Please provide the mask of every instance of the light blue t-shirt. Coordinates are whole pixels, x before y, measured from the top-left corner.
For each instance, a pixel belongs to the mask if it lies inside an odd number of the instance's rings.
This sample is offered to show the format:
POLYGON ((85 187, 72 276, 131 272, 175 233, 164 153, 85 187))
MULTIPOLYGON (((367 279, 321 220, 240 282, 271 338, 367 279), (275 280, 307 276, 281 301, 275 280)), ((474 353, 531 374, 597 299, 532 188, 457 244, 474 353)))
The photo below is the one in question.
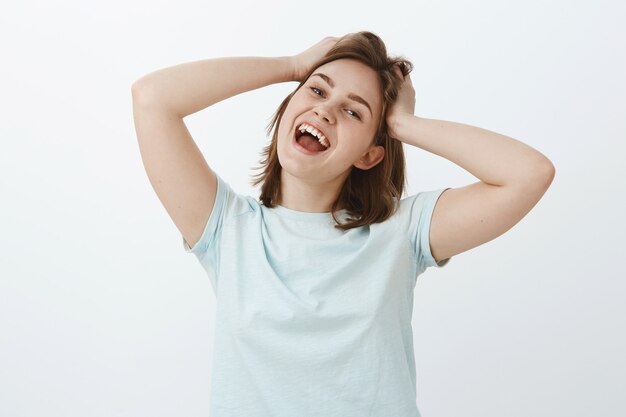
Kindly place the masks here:
MULTIPOLYGON (((183 240, 185 251, 194 253, 209 277, 217 302, 209 417, 420 417, 416 402, 416 378, 412 329, 413 293, 417 277, 429 267, 445 266, 451 258, 436 263, 430 251, 429 232, 431 218, 437 199, 445 189, 424 192, 402 199, 397 212, 386 221, 344 231, 334 228, 331 214, 300 212, 280 206, 269 209, 251 197, 238 194, 217 174, 218 188, 214 207, 199 241, 192 248, 183 240)), ((349 215, 342 209, 339 219, 343 220, 349 215)))

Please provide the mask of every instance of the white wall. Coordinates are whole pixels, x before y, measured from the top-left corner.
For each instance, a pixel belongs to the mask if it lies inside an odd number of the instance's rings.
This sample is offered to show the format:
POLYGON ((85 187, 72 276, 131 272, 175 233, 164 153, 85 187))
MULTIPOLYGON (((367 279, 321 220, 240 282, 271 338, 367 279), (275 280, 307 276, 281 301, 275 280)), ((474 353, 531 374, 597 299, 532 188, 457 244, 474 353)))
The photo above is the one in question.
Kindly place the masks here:
MULTIPOLYGON (((412 79, 417 95, 416 115, 477 125, 519 139, 546 154, 557 168, 551 188, 529 215, 503 236, 454 258, 443 270, 430 269, 418 279, 415 295, 414 329, 418 379, 418 405, 424 417, 551 417, 626 416, 626 319, 625 214, 626 88, 626 7, 618 1, 481 1, 287 2, 111 2, 99 4, 75 1, 49 2, 30 0, 3 6, 0 25, 0 415, 10 417, 43 416, 207 416, 215 301, 206 275, 193 255, 184 253, 180 235, 154 193, 143 168, 133 127, 130 86, 135 79, 156 69, 207 57, 245 55, 273 56, 297 54, 323 38, 368 29, 385 39, 390 53, 406 55, 416 64, 412 79)), ((281 99, 297 85, 289 82, 236 96, 184 119, 210 165, 238 192, 258 196, 248 181, 268 139, 263 130, 281 99)), ((409 192, 473 183, 475 178, 448 160, 412 147, 408 154, 409 192)))

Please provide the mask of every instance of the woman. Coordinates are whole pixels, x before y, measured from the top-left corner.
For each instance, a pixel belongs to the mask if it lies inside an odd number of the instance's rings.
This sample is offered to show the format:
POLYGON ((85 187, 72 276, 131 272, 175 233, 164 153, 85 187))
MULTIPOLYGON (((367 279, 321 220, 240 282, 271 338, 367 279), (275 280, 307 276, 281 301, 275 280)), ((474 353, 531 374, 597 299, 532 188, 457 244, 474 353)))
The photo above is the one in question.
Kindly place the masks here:
POLYGON ((152 186, 183 236, 184 249, 195 254, 207 273, 217 299, 211 402, 211 417, 376 416, 419 417, 416 401, 416 380, 411 322, 415 279, 429 267, 444 267, 451 257, 489 241, 507 231, 530 211, 548 188, 554 176, 554 167, 542 153, 512 138, 472 126, 414 116, 415 95, 409 74, 413 66, 406 58, 388 57, 384 43, 372 32, 358 32, 340 38, 328 37, 294 57, 239 57, 210 59, 178 65, 148 74, 133 84, 133 107, 136 130, 143 162, 152 186), (285 81, 299 81, 298 88, 281 103, 268 130, 275 129, 271 142, 264 151, 263 169, 253 184, 262 184, 260 201, 237 193, 208 166, 181 119, 238 93, 285 81), (461 166, 481 180, 464 187, 426 191, 401 199, 405 184, 403 142, 436 154, 461 166))

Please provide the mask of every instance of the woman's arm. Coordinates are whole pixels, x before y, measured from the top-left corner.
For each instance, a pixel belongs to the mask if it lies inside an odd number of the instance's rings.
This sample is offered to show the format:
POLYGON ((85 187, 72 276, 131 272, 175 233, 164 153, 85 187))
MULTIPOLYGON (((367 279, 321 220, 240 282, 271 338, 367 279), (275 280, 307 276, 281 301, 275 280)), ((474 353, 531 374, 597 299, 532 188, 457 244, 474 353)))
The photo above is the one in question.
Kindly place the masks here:
POLYGON ((555 170, 548 158, 530 146, 512 138, 484 129, 456 122, 423 118, 408 114, 398 115, 394 122, 394 136, 403 142, 420 148, 445 158, 463 168, 485 183, 492 185, 506 185, 526 182, 534 179, 538 175, 543 176, 555 170))
POLYGON ((193 247, 199 240, 215 203, 217 188, 217 178, 194 141, 183 120, 184 117, 234 95, 270 84, 293 79, 293 59, 286 57, 269 58, 261 57, 234 57, 209 59, 181 64, 153 72, 141 78, 132 85, 133 113, 136 132, 143 164, 151 184, 161 202, 189 246, 193 247))
POLYGON ((517 140, 485 129, 456 122, 424 118, 415 116, 415 92, 409 75, 404 76, 397 66, 395 71, 403 81, 397 99, 388 112, 387 119, 390 135, 404 143, 418 147, 447 159, 463 168, 486 184, 498 186, 530 181, 537 175, 544 176, 555 170, 549 159, 532 147, 517 140))
POLYGON ((189 62, 157 70, 142 77, 134 82, 131 89, 134 101, 141 101, 144 105, 157 106, 161 109, 181 118, 199 111, 221 101, 236 95, 272 84, 291 81, 300 81, 309 70, 311 66, 338 42, 339 38, 328 36, 297 55, 276 57, 221 57, 189 62))
POLYGON ((481 180, 475 183, 445 191, 438 199, 433 214, 430 227, 430 251, 437 262, 463 252, 487 242, 503 234, 515 225, 533 208, 549 187, 555 175, 555 168, 549 159, 533 148, 517 140, 485 129, 454 122, 416 117, 414 113, 415 94, 409 74, 404 79, 397 101, 389 111, 387 120, 391 135, 402 142, 415 146, 445 158, 465 169, 481 180))
POLYGON ((235 95, 276 83, 291 81, 296 81, 295 76, 294 57, 288 56, 281 57, 229 57, 213 58, 185 63, 158 70, 148 74, 135 81, 132 86, 133 99, 162 109, 181 118, 194 113, 235 95))
POLYGON ((133 117, 142 160, 149 179, 157 195, 189 246, 193 247, 199 240, 215 203, 217 188, 217 179, 184 123, 183 118, 232 96, 275 83, 300 80, 310 67, 336 43, 337 38, 327 37, 310 48, 295 56, 273 57, 245 57, 215 58, 181 64, 158 70, 142 77, 132 85, 133 117))

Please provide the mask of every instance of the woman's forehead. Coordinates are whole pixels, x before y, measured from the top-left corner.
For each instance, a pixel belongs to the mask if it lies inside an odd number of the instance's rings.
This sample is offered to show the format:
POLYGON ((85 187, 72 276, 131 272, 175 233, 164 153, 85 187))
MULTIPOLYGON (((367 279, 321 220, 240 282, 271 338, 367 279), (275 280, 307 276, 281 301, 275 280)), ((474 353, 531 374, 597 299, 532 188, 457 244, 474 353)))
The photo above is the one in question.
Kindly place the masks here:
POLYGON ((319 81, 349 93, 357 94, 376 106, 380 105, 381 97, 381 90, 379 77, 373 69, 366 65, 356 60, 344 58, 332 61, 320 66, 314 71, 309 79, 319 81))
POLYGON ((352 59, 342 58, 327 63, 317 68, 313 73, 322 72, 333 77, 333 79, 339 82, 350 84, 356 84, 363 79, 373 81, 378 79, 376 72, 371 68, 362 62, 352 59))

